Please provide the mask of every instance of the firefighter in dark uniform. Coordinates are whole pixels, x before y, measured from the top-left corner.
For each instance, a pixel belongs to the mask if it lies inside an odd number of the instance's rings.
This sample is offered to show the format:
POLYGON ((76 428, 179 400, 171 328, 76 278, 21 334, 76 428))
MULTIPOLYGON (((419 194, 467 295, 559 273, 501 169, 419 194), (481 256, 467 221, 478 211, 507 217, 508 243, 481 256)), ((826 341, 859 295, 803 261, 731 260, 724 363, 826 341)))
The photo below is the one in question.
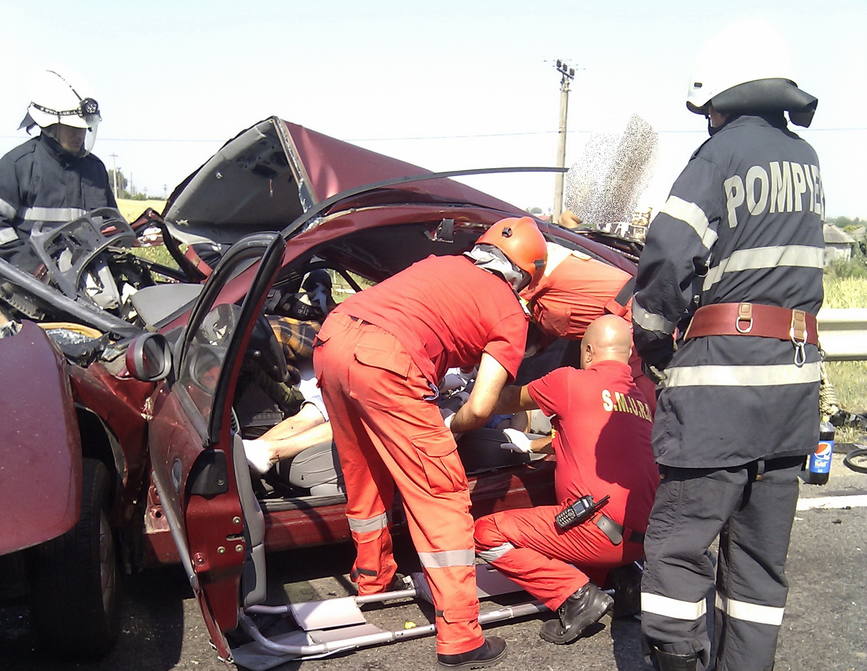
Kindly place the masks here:
POLYGON ((98 104, 93 98, 83 97, 69 81, 57 72, 46 70, 35 80, 33 99, 20 126, 29 132, 37 125, 41 130, 40 134, 8 152, 0 160, 0 257, 27 271, 33 271, 38 260, 30 250, 27 239, 36 222, 65 223, 99 207, 117 207, 104 163, 91 153, 100 117, 98 104))
MULTIPOLYGON (((824 198, 817 157, 811 146, 788 129, 784 111, 792 123, 808 127, 818 102, 789 79, 725 69, 720 77, 700 76, 691 81, 688 110, 708 117, 710 137, 693 155, 652 224, 639 265, 633 309, 634 341, 648 369, 658 376, 659 390, 652 445, 662 474, 645 540, 647 564, 642 583, 642 628, 656 670, 696 671, 715 663, 717 671, 771 670, 787 593, 785 563, 798 493, 797 475, 806 454, 815 449, 818 435, 819 356, 815 317, 822 303, 824 198), (714 584, 714 562, 707 548, 720 535, 715 587, 714 647, 710 643, 706 622, 706 597, 714 584)), ((717 53, 720 68, 730 63, 717 53)))

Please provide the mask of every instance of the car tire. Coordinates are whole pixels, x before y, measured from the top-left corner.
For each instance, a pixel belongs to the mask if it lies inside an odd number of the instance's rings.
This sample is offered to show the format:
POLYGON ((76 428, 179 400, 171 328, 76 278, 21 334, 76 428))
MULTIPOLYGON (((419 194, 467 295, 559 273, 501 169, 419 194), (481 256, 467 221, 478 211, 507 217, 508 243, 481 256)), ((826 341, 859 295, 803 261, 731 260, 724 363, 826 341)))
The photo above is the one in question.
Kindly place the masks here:
POLYGON ((84 458, 81 512, 78 523, 67 533, 35 549, 31 587, 33 625, 42 649, 58 656, 92 658, 104 655, 115 643, 119 629, 119 586, 120 574, 116 544, 109 520, 111 482, 108 470, 101 461, 84 458))

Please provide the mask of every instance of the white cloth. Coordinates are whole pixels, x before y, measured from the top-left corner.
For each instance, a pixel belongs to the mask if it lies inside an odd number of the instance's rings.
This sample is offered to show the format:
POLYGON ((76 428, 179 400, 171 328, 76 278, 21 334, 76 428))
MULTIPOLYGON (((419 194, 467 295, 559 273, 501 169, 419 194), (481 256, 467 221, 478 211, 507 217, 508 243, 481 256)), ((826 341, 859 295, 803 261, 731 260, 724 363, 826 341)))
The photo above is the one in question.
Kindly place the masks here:
POLYGON ((329 421, 328 413, 324 403, 318 383, 313 371, 312 362, 307 362, 299 368, 301 378, 297 386, 304 398, 302 405, 309 403, 315 406, 321 413, 325 421, 329 421))
POLYGON ((522 453, 529 453, 532 451, 531 446, 531 438, 524 433, 515 429, 507 428, 502 431, 509 440, 509 442, 500 444, 501 449, 522 453))

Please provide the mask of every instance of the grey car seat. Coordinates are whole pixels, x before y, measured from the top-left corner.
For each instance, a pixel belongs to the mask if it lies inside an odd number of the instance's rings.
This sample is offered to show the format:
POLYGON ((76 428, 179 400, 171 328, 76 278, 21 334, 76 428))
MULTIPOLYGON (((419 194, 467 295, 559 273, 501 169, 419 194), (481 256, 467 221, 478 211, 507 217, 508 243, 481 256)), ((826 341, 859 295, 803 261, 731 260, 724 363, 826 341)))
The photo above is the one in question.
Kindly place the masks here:
POLYGON ((302 451, 289 461, 279 464, 280 473, 286 482, 296 488, 309 490, 311 496, 330 496, 343 494, 343 480, 336 451, 332 441, 326 441, 310 447, 302 451))

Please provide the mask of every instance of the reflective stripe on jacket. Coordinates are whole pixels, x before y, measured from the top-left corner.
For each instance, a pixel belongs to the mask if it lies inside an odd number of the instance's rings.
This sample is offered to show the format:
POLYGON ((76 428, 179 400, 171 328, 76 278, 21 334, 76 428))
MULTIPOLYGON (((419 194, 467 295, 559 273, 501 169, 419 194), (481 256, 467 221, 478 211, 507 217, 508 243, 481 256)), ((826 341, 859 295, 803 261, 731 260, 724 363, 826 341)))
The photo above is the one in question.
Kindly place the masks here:
POLYGON ((667 382, 659 395, 654 433, 654 449, 659 463, 680 467, 726 467, 765 457, 803 454, 815 448, 817 438, 818 350, 807 345, 804 366, 795 365, 793 344, 785 341, 746 336, 711 336, 683 342, 671 356, 671 336, 697 306, 728 302, 750 302, 803 310, 816 315, 823 301, 822 280, 824 196, 817 157, 812 147, 786 128, 784 120, 742 115, 729 122, 697 150, 673 186, 668 201, 653 220, 640 261, 633 308, 634 338, 640 353, 651 364, 666 366, 667 382))
POLYGON ((44 135, 39 135, 11 150, 0 159, 0 245, 10 242, 29 233, 36 221, 60 223, 72 220, 90 210, 101 207, 118 207, 110 187, 107 172, 101 160, 91 154, 80 158, 72 157, 62 151, 54 140, 44 135))

